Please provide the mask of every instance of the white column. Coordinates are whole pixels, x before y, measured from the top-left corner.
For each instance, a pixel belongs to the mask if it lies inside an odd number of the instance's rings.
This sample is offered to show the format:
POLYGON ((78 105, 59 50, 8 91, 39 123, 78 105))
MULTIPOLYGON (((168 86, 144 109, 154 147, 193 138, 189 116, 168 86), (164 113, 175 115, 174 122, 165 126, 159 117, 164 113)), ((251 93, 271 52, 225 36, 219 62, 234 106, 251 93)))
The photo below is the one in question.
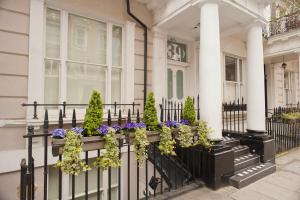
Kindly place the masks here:
POLYGON ((264 80, 264 64, 263 49, 262 32, 262 28, 260 23, 253 23, 248 31, 247 44, 247 59, 248 63, 247 70, 247 80, 248 84, 247 91, 247 129, 255 131, 265 131, 265 103, 264 80))
POLYGON ((166 48, 167 42, 167 38, 166 34, 162 33, 163 32, 157 30, 153 30, 153 67, 152 76, 153 90, 157 107, 157 108, 159 112, 158 106, 161 102, 163 97, 167 97, 167 73, 166 75, 167 67, 167 60, 166 56, 167 56, 166 48))
POLYGON ((200 24, 200 53, 199 60, 200 66, 199 70, 200 98, 200 115, 201 119, 207 121, 209 126, 214 130, 208 137, 212 140, 218 140, 222 139, 222 96, 221 67, 221 63, 219 22, 219 11, 218 4, 213 2, 207 2, 201 7, 200 24))

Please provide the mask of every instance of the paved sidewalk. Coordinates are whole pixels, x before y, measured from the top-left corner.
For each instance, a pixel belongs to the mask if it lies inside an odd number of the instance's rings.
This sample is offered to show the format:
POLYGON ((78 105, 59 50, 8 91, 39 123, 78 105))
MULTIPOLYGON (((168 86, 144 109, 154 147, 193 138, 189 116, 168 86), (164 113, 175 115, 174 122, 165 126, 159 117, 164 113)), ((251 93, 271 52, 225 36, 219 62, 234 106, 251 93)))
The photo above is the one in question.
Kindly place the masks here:
POLYGON ((213 191, 207 188, 203 188, 192 191, 172 199, 177 200, 300 200, 300 148, 297 149, 276 158, 277 171, 273 174, 266 177, 248 186, 241 189, 240 190, 230 186, 222 188, 216 191, 213 191))

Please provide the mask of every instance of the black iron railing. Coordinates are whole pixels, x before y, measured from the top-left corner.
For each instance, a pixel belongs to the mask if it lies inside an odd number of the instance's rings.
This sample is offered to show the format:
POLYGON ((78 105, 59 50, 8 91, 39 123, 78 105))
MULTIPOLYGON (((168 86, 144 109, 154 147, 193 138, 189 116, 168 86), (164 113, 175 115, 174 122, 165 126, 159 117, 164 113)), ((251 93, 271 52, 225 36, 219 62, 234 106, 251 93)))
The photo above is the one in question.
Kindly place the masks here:
MULTIPOLYGON (((36 101, 35 101, 31 104, 23 103, 22 106, 25 107, 33 107, 33 119, 38 119, 37 108, 40 107, 45 107, 43 108, 50 107, 57 107, 62 109, 62 114, 64 119, 66 116, 66 109, 72 107, 70 108, 79 107, 86 107, 89 105, 87 104, 79 104, 67 103, 65 100, 63 103, 59 104, 43 104, 39 103, 36 101)), ((117 111, 118 107, 123 106, 130 106, 132 110, 132 114, 135 115, 136 109, 136 107, 140 106, 140 104, 133 102, 129 104, 122 104, 115 102, 111 104, 103 104, 104 107, 113 107, 113 116, 117 116, 117 111)))
POLYGON ((231 102, 227 103, 223 103, 222 120, 223 124, 223 132, 240 133, 245 133, 246 131, 246 124, 247 110, 247 106, 245 103, 243 97, 241 100, 239 99, 236 101, 231 102))
POLYGON ((291 113, 300 112, 299 102, 296 104, 291 104, 283 107, 283 106, 276 107, 273 109, 272 118, 281 118, 282 116, 282 114, 289 113, 291 113))
MULTIPOLYGON (((132 147, 129 136, 120 136, 118 140, 119 145, 120 159, 127 164, 127 169, 121 170, 121 166, 117 170, 118 177, 117 192, 117 200, 126 199, 148 199, 158 195, 162 196, 169 191, 173 191, 186 185, 197 179, 204 179, 206 175, 206 171, 209 167, 205 156, 207 151, 199 146, 183 149, 176 146, 176 152, 178 156, 165 156, 161 154, 158 148, 159 141, 151 142, 148 150, 149 158, 144 162, 145 167, 139 168, 136 162, 132 163, 131 154, 132 147), (132 193, 132 188, 136 188, 136 194, 132 193), (143 179, 139 178, 142 174, 145 178, 143 179), (123 180, 124 176, 128 180, 123 180), (143 191, 139 190, 144 187, 143 191)), ((28 146, 27 144, 28 152, 27 165, 25 159, 21 160, 20 200, 34 200, 36 195, 34 190, 35 184, 35 178, 44 178, 43 197, 37 198, 46 200, 48 199, 49 177, 48 178, 49 170, 48 155, 48 140, 50 135, 49 130, 48 110, 45 108, 43 128, 43 133, 35 133, 33 126, 28 126, 28 132, 23 138, 27 138, 28 146), (43 169, 44 177, 34 177, 34 162, 33 151, 35 151, 32 145, 32 139, 38 137, 43 138, 44 152, 43 169)), ((56 167, 58 179, 56 186, 58 189, 58 200, 63 199, 63 172, 56 167)), ((90 171, 84 172, 84 192, 83 197, 87 200, 89 197, 89 184, 91 184, 90 171)), ((120 109, 115 123, 121 125, 126 122, 132 122, 131 108, 127 110, 127 117, 123 117, 120 109)), ((112 199, 112 169, 109 167, 107 179, 108 186, 107 197, 110 200, 112 199)), ((64 128, 70 125, 64 123, 63 110, 64 109, 60 108, 58 121, 57 125, 52 125, 51 128, 64 128)), ((97 188, 96 195, 97 199, 101 199, 101 175, 99 167, 96 174, 97 178, 96 182, 97 188)), ((71 176, 70 199, 76 199, 76 176, 71 176)), ((84 152, 84 161, 88 164, 91 157, 92 151, 96 152, 97 156, 100 156, 102 152, 99 146, 99 149, 84 152)), ((78 124, 76 118, 76 108, 73 108, 72 121, 71 126, 75 128, 78 124)), ((108 126, 112 125, 111 111, 108 109, 106 120, 108 126)), ((138 107, 136 110, 135 122, 140 122, 140 115, 138 107)), ((34 107, 46 105, 34 103, 36 104, 26 104, 23 106, 30 106, 34 107)), ((58 154, 58 160, 62 160, 64 155, 58 154)), ((64 107, 73 106, 75 104, 70 104, 64 103, 64 107)), ((162 111, 160 119, 163 119, 164 111, 162 111)), ((131 104, 121 104, 124 105, 133 105, 131 104)), ((48 104, 46 106, 54 106, 48 104)), ((166 197, 170 197, 170 193, 166 197)))
POLYGON ((287 15, 281 17, 271 21, 270 22, 268 26, 268 28, 266 28, 264 35, 267 37, 289 32, 293 30, 296 30, 300 28, 300 11, 297 11, 297 12, 287 15))
POLYGON ((277 154, 287 151, 300 146, 300 124, 299 120, 283 120, 276 117, 275 118, 271 117, 269 118, 268 118, 266 123, 267 125, 267 133, 274 138, 275 142, 275 149, 277 154))
MULTIPOLYGON (((160 105, 160 109, 161 113, 160 115, 161 119, 159 120, 164 121, 168 121, 170 120, 179 121, 182 119, 183 109, 183 103, 178 101, 175 101, 167 100, 167 98, 162 98, 162 101, 160 105)), ((195 99, 193 96, 193 102, 195 107, 196 117, 199 121, 200 117, 199 98, 199 94, 196 99, 197 99, 196 106, 195 103, 195 99)))
MULTIPOLYGON (((222 122, 223 132, 231 132, 242 133, 246 132, 246 124, 247 110, 247 106, 244 101, 244 98, 240 98, 242 99, 237 99, 237 101, 233 101, 228 103, 223 103, 222 106, 222 122)), ((160 105, 160 111, 161 121, 166 121, 171 120, 180 121, 182 117, 183 111, 183 103, 181 102, 172 101, 165 99, 167 98, 162 98, 162 102, 160 105)), ((199 95, 197 95, 197 99, 193 97, 193 101, 195 109, 197 121, 198 120, 200 119, 200 116, 199 95)))

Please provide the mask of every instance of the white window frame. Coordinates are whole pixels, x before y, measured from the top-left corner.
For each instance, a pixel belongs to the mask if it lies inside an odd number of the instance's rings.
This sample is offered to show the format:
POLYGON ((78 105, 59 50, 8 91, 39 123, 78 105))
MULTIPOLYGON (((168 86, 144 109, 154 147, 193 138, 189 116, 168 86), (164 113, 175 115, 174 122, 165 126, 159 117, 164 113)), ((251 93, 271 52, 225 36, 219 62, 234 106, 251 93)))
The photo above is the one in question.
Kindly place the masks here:
MULTIPOLYGON (((125 22, 121 22, 111 21, 84 15, 78 12, 70 12, 66 9, 57 8, 50 5, 46 5, 43 0, 31 0, 30 15, 29 51, 29 66, 28 89, 28 103, 33 103, 34 100, 40 103, 44 103, 44 68, 46 37, 46 12, 47 8, 61 11, 61 25, 60 29, 61 33, 60 39, 61 41, 60 52, 61 68, 66 68, 66 62, 71 62, 67 58, 68 33, 66 29, 68 29, 68 13, 73 14, 106 23, 108 27, 107 29, 108 33, 113 24, 114 25, 122 27, 122 66, 112 66, 111 56, 112 36, 112 31, 107 36, 107 53, 106 86, 105 103, 111 103, 111 69, 114 68, 121 70, 121 103, 132 103, 134 100, 134 52, 135 30, 135 23, 127 21, 125 22)), ((60 86, 59 93, 59 104, 66 100, 66 89, 67 91, 66 80, 61 77, 66 77, 66 70, 60 70, 59 75, 60 86)), ((33 108, 29 107, 27 109, 27 122, 32 124, 36 123, 41 124, 44 112, 44 107, 38 107, 37 112, 40 119, 36 120, 32 120, 33 112, 33 108)), ((57 121, 58 117, 58 109, 53 110, 49 110, 49 121, 57 121)), ((80 109, 76 114, 79 122, 84 118, 85 109, 80 109)), ((67 123, 71 121, 71 110, 66 110, 67 117, 64 121, 67 123)))
POLYGON ((237 97, 236 100, 239 99, 241 103, 241 98, 246 98, 242 95, 242 91, 240 90, 244 89, 245 91, 245 78, 244 74, 245 70, 245 62, 243 58, 238 56, 226 53, 224 55, 224 72, 223 76, 224 80, 224 86, 223 99, 226 101, 228 97, 227 95, 227 91, 226 90, 227 84, 233 84, 235 85, 235 89, 238 94, 235 96, 237 97), (236 59, 237 59, 237 67, 236 71, 237 75, 237 81, 227 81, 226 78, 226 57, 230 57, 236 59), (242 66, 242 72, 241 74, 240 70, 242 66), (240 65, 240 61, 242 62, 241 67, 240 65), (242 77, 242 81, 241 79, 242 77))

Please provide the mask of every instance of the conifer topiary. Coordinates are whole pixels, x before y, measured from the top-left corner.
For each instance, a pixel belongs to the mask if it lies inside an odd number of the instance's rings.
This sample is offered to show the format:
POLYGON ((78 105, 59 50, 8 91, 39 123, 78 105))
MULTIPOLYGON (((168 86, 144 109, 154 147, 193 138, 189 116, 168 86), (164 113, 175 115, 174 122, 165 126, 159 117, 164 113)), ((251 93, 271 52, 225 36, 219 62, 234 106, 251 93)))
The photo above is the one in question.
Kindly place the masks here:
POLYGON ((193 100, 189 95, 186 100, 185 99, 183 114, 183 119, 187 120, 191 125, 195 122, 196 118, 196 114, 194 106, 193 100))
POLYGON ((98 126, 99 127, 103 120, 103 106, 100 93, 94 90, 92 93, 87 110, 85 115, 83 124, 84 132, 85 135, 88 136, 98 135, 99 133, 97 130, 98 126))
POLYGON ((156 130, 157 128, 159 123, 157 115, 157 111, 155 105, 155 101, 153 92, 150 92, 148 95, 146 102, 144 113, 144 121, 146 125, 149 130, 156 130))

